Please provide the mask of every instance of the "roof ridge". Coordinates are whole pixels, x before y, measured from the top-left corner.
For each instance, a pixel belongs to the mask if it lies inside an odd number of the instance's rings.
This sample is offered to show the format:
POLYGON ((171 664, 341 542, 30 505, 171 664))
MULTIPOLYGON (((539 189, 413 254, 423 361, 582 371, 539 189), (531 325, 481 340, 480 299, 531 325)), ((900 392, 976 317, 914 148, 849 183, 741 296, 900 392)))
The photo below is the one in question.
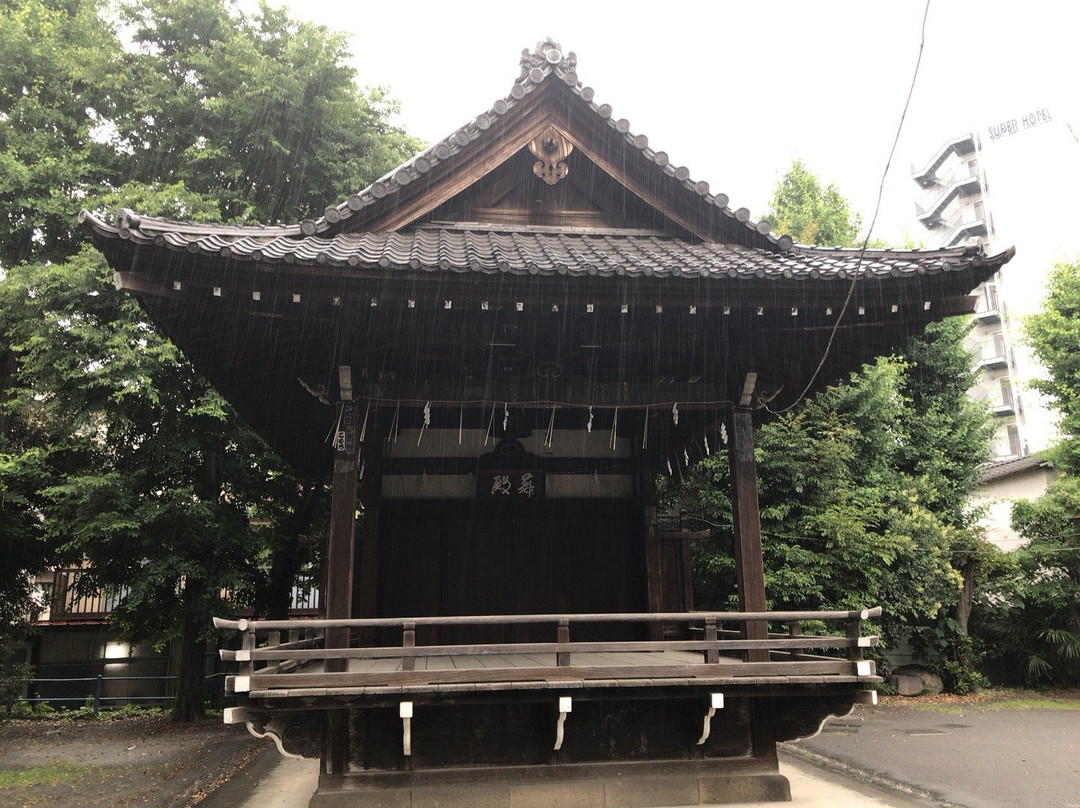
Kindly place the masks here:
POLYGON ((577 72, 577 55, 571 51, 564 52, 560 44, 549 37, 538 42, 534 50, 523 49, 520 63, 521 70, 508 95, 495 101, 491 108, 481 113, 449 135, 385 174, 374 182, 335 205, 328 206, 321 217, 307 219, 300 223, 301 233, 309 236, 323 233, 422 176, 438 165, 453 159, 482 136, 483 132, 552 76, 564 83, 602 119, 672 181, 688 189, 720 209, 725 216, 742 224, 758 238, 762 238, 780 251, 789 251, 795 242, 789 235, 773 236, 768 220, 752 221, 748 208, 729 209, 729 196, 721 192, 711 193, 709 183, 703 180, 694 181, 687 166, 672 166, 667 152, 651 149, 647 135, 633 133, 627 118, 614 119, 611 104, 596 104, 594 90, 580 82, 577 72))

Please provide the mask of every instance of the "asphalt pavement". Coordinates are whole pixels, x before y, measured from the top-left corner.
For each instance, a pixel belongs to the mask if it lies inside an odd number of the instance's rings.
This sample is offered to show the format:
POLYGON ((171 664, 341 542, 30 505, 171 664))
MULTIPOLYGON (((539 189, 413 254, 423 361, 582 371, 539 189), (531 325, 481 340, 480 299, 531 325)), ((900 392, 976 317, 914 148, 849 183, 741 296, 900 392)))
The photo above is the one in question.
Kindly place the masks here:
POLYGON ((1080 808, 1080 709, 1021 709, 990 705, 955 706, 917 702, 893 702, 875 707, 859 707, 847 718, 832 719, 817 737, 788 746, 791 751, 806 750, 816 763, 856 776, 863 780, 901 788, 922 799, 923 804, 961 808, 1080 808))

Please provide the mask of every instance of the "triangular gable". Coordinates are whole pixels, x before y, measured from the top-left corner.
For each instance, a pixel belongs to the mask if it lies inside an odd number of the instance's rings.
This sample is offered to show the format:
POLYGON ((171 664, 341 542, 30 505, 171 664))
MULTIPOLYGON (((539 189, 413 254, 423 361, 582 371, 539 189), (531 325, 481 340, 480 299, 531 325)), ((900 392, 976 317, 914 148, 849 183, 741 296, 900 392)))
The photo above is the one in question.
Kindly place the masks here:
MULTIPOLYGON (((391 232, 448 213, 453 217, 475 215, 483 206, 469 204, 465 197, 504 199, 497 194, 527 183, 532 192, 572 201, 563 220, 549 214, 529 223, 568 227, 588 226, 589 218, 576 215, 590 209, 601 226, 617 221, 661 230, 697 241, 737 244, 776 252, 790 250, 791 238, 770 236, 768 222, 751 223, 747 209, 730 210, 726 194, 711 193, 707 182, 691 180, 688 168, 671 166, 666 153, 651 149, 646 135, 632 133, 626 119, 613 120, 611 106, 595 104, 592 89, 579 83, 576 72, 576 57, 549 39, 523 54, 520 74, 509 95, 451 135, 343 202, 326 210, 323 217, 303 222, 303 233, 327 237, 346 232, 391 232), (526 167, 545 162, 542 145, 547 140, 555 140, 554 157, 570 152, 563 162, 569 175, 552 184, 526 167), (589 176, 586 182, 571 177, 589 176), (610 194, 604 186, 620 190, 610 194)), ((479 224, 497 224, 508 208, 504 204, 501 214, 479 224)))

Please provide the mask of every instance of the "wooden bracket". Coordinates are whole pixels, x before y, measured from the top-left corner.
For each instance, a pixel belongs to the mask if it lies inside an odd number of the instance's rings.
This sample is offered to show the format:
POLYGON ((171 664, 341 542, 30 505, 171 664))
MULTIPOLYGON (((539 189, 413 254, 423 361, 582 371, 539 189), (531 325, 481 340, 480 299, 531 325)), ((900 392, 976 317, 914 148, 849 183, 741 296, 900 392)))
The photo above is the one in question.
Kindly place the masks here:
POLYGON ((699 746, 704 744, 710 736, 711 728, 711 720, 717 709, 723 709, 724 705, 724 698, 723 693, 715 693, 710 693, 710 705, 704 717, 703 732, 697 743, 699 746))
POLYGON ((403 755, 407 757, 412 756, 411 739, 411 722, 413 715, 413 702, 409 701, 402 701, 399 705, 399 715, 402 721, 403 739, 403 755))
POLYGON ((567 716, 572 710, 572 697, 568 696, 561 696, 558 701, 559 715, 557 719, 556 730, 556 737, 554 747, 555 752, 561 750, 564 738, 564 724, 567 716))

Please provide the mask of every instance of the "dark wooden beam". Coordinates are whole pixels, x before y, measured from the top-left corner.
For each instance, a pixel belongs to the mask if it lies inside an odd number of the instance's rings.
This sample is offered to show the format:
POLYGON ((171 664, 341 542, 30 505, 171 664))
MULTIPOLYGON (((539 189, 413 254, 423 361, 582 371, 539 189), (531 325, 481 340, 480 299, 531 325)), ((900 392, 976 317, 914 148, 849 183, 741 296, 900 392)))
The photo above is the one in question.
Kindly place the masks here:
MULTIPOLYGON (((355 522, 357 499, 357 461, 358 443, 356 405, 348 400, 340 403, 340 417, 335 431, 329 542, 325 559, 326 603, 326 619, 348 619, 352 617, 355 522)), ((347 711, 341 710, 328 714, 324 754, 330 773, 343 774, 347 771, 349 752, 347 711)), ((326 630, 325 644, 327 648, 343 648, 349 646, 349 628, 332 628, 326 630)), ((327 661, 327 671, 345 672, 348 662, 344 659, 327 661)))
MULTIPOLYGON (((753 416, 751 409, 740 407, 733 411, 729 463, 732 481, 732 492, 731 496, 734 526, 735 559, 740 609, 748 611, 764 611, 766 605, 756 466, 754 455, 753 416)), ((747 639, 767 639, 767 624, 763 621, 752 621, 745 624, 744 635, 747 639)), ((747 654, 747 661, 755 662, 768 661, 768 651, 749 650, 747 654)), ((745 390, 743 400, 747 398, 745 390)))
MULTIPOLYGON (((663 612, 661 557, 660 541, 657 526, 657 514, 655 480, 651 469, 646 465, 646 469, 639 476, 644 514, 644 523, 646 590, 647 611, 655 613, 663 612)), ((654 641, 662 639, 663 627, 660 623, 650 622, 648 626, 648 638, 654 641)))

